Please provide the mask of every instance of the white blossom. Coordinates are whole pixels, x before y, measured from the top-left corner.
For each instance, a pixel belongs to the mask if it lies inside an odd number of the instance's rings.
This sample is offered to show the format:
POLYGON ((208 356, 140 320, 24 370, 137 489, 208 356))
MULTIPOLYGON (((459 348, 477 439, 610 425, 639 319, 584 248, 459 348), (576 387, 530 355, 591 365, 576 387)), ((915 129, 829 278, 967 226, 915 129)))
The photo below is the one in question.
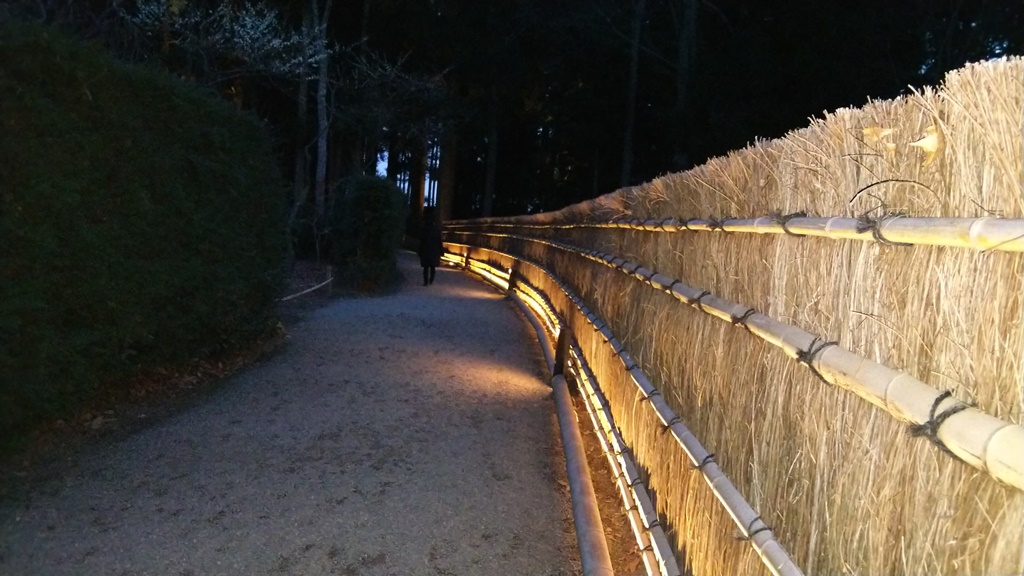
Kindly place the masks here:
POLYGON ((225 2, 212 9, 173 5, 166 0, 138 0, 134 12, 122 14, 148 35, 162 37, 184 50, 201 56, 206 60, 212 59, 233 61, 234 65, 248 73, 263 73, 286 77, 309 78, 315 76, 318 63, 335 49, 323 42, 318 30, 301 28, 289 29, 278 11, 261 3, 247 3, 237 10, 225 2))

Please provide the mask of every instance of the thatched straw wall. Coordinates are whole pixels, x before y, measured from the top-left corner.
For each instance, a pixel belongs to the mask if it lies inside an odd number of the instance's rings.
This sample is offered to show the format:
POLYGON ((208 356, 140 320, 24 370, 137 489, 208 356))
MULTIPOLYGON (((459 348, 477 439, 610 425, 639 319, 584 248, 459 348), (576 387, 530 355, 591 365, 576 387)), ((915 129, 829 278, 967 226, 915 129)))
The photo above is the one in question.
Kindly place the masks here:
MULTIPOLYGON (((926 439, 909 435, 907 422, 849 392, 825 382, 778 347, 607 265, 527 237, 610 253, 819 336, 868 359, 902 371, 990 415, 1019 426, 1024 420, 1024 258, 1019 248, 982 250, 926 245, 893 245, 878 241, 716 231, 657 231, 595 226, 617 219, 662 220, 749 218, 805 212, 810 216, 875 219, 897 213, 918 217, 1023 219, 1024 211, 1024 59, 970 66, 949 75, 941 89, 834 113, 779 140, 759 143, 696 168, 547 215, 449 224, 449 241, 494 249, 545 266, 596 311, 769 526, 800 567, 808 574, 1008 574, 1024 572, 1024 493, 947 454, 926 439)), ((629 376, 550 278, 526 265, 521 273, 565 314, 610 403, 616 421, 644 471, 680 563, 698 574, 753 574, 767 571, 747 543, 734 539, 736 529, 650 409, 645 409, 629 376)))

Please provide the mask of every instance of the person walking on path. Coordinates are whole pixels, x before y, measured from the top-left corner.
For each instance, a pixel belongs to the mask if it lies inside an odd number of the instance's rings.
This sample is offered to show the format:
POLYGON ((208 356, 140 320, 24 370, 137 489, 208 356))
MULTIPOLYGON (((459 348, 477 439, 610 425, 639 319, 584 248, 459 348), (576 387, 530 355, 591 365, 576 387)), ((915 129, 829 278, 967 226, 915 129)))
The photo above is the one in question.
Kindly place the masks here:
POLYGON ((437 218, 435 210, 431 207, 427 207, 424 212, 424 224, 421 232, 418 253, 423 271, 423 286, 434 283, 436 267, 440 265, 440 260, 444 250, 442 239, 441 225, 437 218))

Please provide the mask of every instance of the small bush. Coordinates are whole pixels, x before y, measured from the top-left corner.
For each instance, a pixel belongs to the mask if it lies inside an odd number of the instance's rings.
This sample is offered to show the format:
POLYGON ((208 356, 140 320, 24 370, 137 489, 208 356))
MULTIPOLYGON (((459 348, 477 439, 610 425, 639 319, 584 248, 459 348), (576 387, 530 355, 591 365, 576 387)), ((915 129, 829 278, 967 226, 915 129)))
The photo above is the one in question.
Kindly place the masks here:
POLYGON ((405 196, 390 180, 376 177, 357 177, 348 180, 344 197, 335 204, 331 219, 332 225, 332 257, 336 284, 343 289, 349 289, 361 292, 380 292, 393 286, 400 277, 397 267, 396 252, 400 245, 405 214, 405 196))
POLYGON ((74 406, 98 384, 125 380, 142 369, 172 365, 246 345, 264 334, 270 324, 285 252, 283 184, 263 126, 213 95, 191 88, 162 72, 125 66, 94 47, 85 47, 47 28, 0 26, 0 222, 0 435, 74 406))

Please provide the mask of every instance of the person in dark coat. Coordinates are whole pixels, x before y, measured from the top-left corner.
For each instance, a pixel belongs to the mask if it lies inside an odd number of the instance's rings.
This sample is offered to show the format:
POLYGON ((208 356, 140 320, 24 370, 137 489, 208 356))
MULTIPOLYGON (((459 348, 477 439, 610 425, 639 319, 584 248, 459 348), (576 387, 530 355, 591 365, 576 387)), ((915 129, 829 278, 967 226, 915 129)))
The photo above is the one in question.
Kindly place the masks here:
POLYGON ((436 271, 436 267, 440 265, 440 260, 444 251, 441 227, 435 212, 432 208, 427 208, 424 213, 424 224, 420 237, 418 253, 423 271, 423 286, 433 283, 436 271))

